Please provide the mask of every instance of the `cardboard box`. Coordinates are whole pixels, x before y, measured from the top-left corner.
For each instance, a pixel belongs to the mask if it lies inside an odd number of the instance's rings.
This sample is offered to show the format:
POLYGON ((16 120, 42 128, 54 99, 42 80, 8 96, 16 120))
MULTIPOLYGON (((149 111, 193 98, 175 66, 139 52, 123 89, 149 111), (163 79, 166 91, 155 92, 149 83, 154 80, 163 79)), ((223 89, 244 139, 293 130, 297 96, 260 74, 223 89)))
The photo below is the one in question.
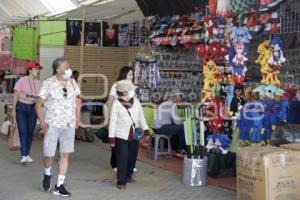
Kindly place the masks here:
POLYGON ((300 169, 299 165, 300 161, 300 152, 269 146, 265 147, 251 147, 241 148, 237 153, 237 200, 300 200, 300 169))
POLYGON ((286 144, 279 146, 282 148, 296 151, 300 151, 300 144, 298 143, 294 143, 290 144, 286 144))

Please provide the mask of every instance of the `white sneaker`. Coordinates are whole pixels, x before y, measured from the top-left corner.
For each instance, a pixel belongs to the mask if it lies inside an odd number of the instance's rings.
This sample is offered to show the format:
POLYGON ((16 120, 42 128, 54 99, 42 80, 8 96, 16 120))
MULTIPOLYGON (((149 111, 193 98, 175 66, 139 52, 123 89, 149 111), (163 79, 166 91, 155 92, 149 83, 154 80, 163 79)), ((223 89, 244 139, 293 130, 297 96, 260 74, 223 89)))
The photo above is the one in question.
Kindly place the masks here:
POLYGON ((133 171, 136 172, 137 172, 137 168, 134 168, 133 171))
POLYGON ((113 171, 116 172, 117 172, 117 168, 113 168, 113 171))
POLYGON ((20 162, 22 164, 26 163, 27 161, 27 157, 26 156, 22 156, 20 162))
POLYGON ((34 162, 32 158, 28 155, 26 158, 26 162, 31 163, 33 163, 34 162))

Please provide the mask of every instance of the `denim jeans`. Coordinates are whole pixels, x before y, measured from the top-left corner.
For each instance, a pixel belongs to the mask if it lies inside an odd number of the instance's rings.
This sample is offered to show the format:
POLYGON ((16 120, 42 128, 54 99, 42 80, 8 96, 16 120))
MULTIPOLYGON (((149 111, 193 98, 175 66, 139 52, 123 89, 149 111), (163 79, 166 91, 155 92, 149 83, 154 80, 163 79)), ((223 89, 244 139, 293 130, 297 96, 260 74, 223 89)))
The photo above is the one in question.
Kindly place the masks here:
POLYGON ((18 102, 16 106, 16 117, 17 125, 19 133, 21 148, 20 147, 21 155, 21 156, 25 156, 29 155, 32 143, 33 135, 37 120, 34 104, 26 104, 19 102, 18 102))
POLYGON ((186 145, 184 131, 184 126, 182 125, 171 124, 169 125, 163 125, 161 128, 157 129, 156 128, 156 133, 159 134, 169 136, 177 135, 179 140, 179 148, 180 150, 185 149, 186 145))

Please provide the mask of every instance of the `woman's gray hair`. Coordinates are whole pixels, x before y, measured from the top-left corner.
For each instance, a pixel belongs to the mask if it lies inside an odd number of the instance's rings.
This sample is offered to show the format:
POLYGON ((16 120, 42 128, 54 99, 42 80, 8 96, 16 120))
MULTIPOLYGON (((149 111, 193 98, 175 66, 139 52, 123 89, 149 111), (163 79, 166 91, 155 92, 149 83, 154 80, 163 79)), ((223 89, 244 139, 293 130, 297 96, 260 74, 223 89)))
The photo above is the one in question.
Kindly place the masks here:
POLYGON ((61 57, 60 58, 56 58, 53 62, 52 64, 53 74, 54 76, 57 72, 57 70, 60 65, 65 62, 67 62, 67 60, 65 58, 61 57))

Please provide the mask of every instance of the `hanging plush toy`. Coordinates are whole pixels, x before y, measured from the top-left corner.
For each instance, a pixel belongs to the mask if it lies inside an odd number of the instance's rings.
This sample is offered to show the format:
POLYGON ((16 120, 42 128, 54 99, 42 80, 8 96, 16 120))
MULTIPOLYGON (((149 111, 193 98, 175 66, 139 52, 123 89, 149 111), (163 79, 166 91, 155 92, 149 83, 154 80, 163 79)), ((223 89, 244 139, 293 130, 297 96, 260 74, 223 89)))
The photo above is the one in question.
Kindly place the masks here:
POLYGON ((216 29, 215 27, 213 34, 214 32, 214 41, 220 43, 224 43, 225 41, 225 36, 226 24, 226 20, 222 18, 217 17, 216 19, 215 17, 215 21, 216 29))
POLYGON ((227 45, 223 44, 219 44, 218 47, 215 59, 216 64, 218 65, 225 66, 226 64, 226 60, 225 58, 228 53, 228 49, 227 45))
POLYGON ((280 19, 280 15, 278 11, 274 11, 276 12, 272 12, 271 15, 271 20, 270 18, 271 25, 270 30, 270 34, 275 34, 280 32, 280 26, 281 28, 280 19))
POLYGON ((231 35, 232 42, 233 44, 238 43, 250 43, 250 41, 252 38, 251 34, 249 32, 248 28, 244 26, 242 27, 238 27, 234 26, 233 28, 232 26, 231 35))
POLYGON ((212 38, 213 34, 215 31, 215 29, 214 18, 210 17, 206 17, 204 20, 205 30, 205 42, 207 43, 211 43, 213 41, 212 38))
POLYGON ((229 85, 225 87, 226 94, 225 105, 228 110, 230 110, 230 106, 233 98, 234 96, 234 86, 230 85, 229 85))
POLYGON ((218 71, 217 72, 217 67, 216 63, 212 60, 210 60, 204 65, 203 66, 203 74, 205 78, 214 78, 215 80, 216 75, 218 71))
POLYGON ((243 113, 247 118, 250 125, 250 133, 249 131, 250 142, 253 144, 258 143, 259 145, 262 141, 263 129, 262 119, 264 110, 262 104, 259 102, 254 101, 252 102, 248 102, 245 107, 245 111, 243 113))
POLYGON ((271 68, 275 71, 279 71, 281 67, 286 60, 286 59, 283 55, 282 48, 283 50, 283 42, 281 38, 277 37, 276 37, 272 39, 270 44, 272 49, 272 55, 269 59, 268 61, 269 63, 271 68))
POLYGON ((245 74, 247 70, 246 63, 248 60, 248 58, 244 56, 248 53, 248 48, 243 44, 245 43, 242 43, 238 44, 234 44, 233 50, 232 48, 230 54, 232 54, 235 56, 230 55, 229 57, 232 57, 232 59, 230 63, 233 73, 233 79, 236 85, 237 84, 241 84, 243 83, 245 78, 245 74))
POLYGON ((234 90, 234 96, 231 102, 230 107, 230 112, 231 116, 237 116, 239 112, 242 108, 242 107, 245 103, 244 94, 244 86, 242 85, 235 85, 234 90))
POLYGON ((260 60, 257 60, 260 62, 263 78, 262 83, 267 85, 271 84, 275 85, 279 85, 280 84, 280 80, 278 79, 278 75, 281 67, 286 60, 283 55, 282 48, 283 48, 283 44, 282 40, 278 37, 271 39, 270 46, 272 48, 270 48, 266 46, 268 48, 264 48, 264 43, 267 44, 267 40, 263 43, 262 44, 261 49, 262 55, 260 60))
POLYGON ((209 77, 204 79, 204 84, 202 92, 202 99, 201 101, 203 102, 210 101, 214 95, 214 92, 216 83, 216 79, 214 77, 212 78, 213 77, 209 77))
POLYGON ((213 43, 211 43, 208 47, 206 54, 206 60, 212 60, 214 61, 216 57, 219 50, 218 47, 219 49, 219 44, 215 42, 213 43))
POLYGON ((272 54, 272 52, 270 46, 270 40, 265 40, 264 42, 259 45, 257 51, 259 55, 259 56, 255 62, 255 63, 260 64, 261 68, 262 78, 261 83, 267 85, 273 83, 274 85, 273 80, 278 76, 274 73, 272 73, 272 71, 270 68, 269 62, 268 61, 270 58, 272 54))
POLYGON ((206 45, 204 44, 199 44, 198 48, 197 49, 199 57, 200 58, 202 62, 206 63, 206 45))
POLYGON ((233 18, 226 18, 225 33, 225 42, 226 44, 230 44, 231 42, 231 32, 234 25, 233 22, 233 18))
POLYGON ((217 8, 216 13, 217 16, 223 18, 229 17, 231 14, 231 7, 230 0, 218 0, 217 8))

